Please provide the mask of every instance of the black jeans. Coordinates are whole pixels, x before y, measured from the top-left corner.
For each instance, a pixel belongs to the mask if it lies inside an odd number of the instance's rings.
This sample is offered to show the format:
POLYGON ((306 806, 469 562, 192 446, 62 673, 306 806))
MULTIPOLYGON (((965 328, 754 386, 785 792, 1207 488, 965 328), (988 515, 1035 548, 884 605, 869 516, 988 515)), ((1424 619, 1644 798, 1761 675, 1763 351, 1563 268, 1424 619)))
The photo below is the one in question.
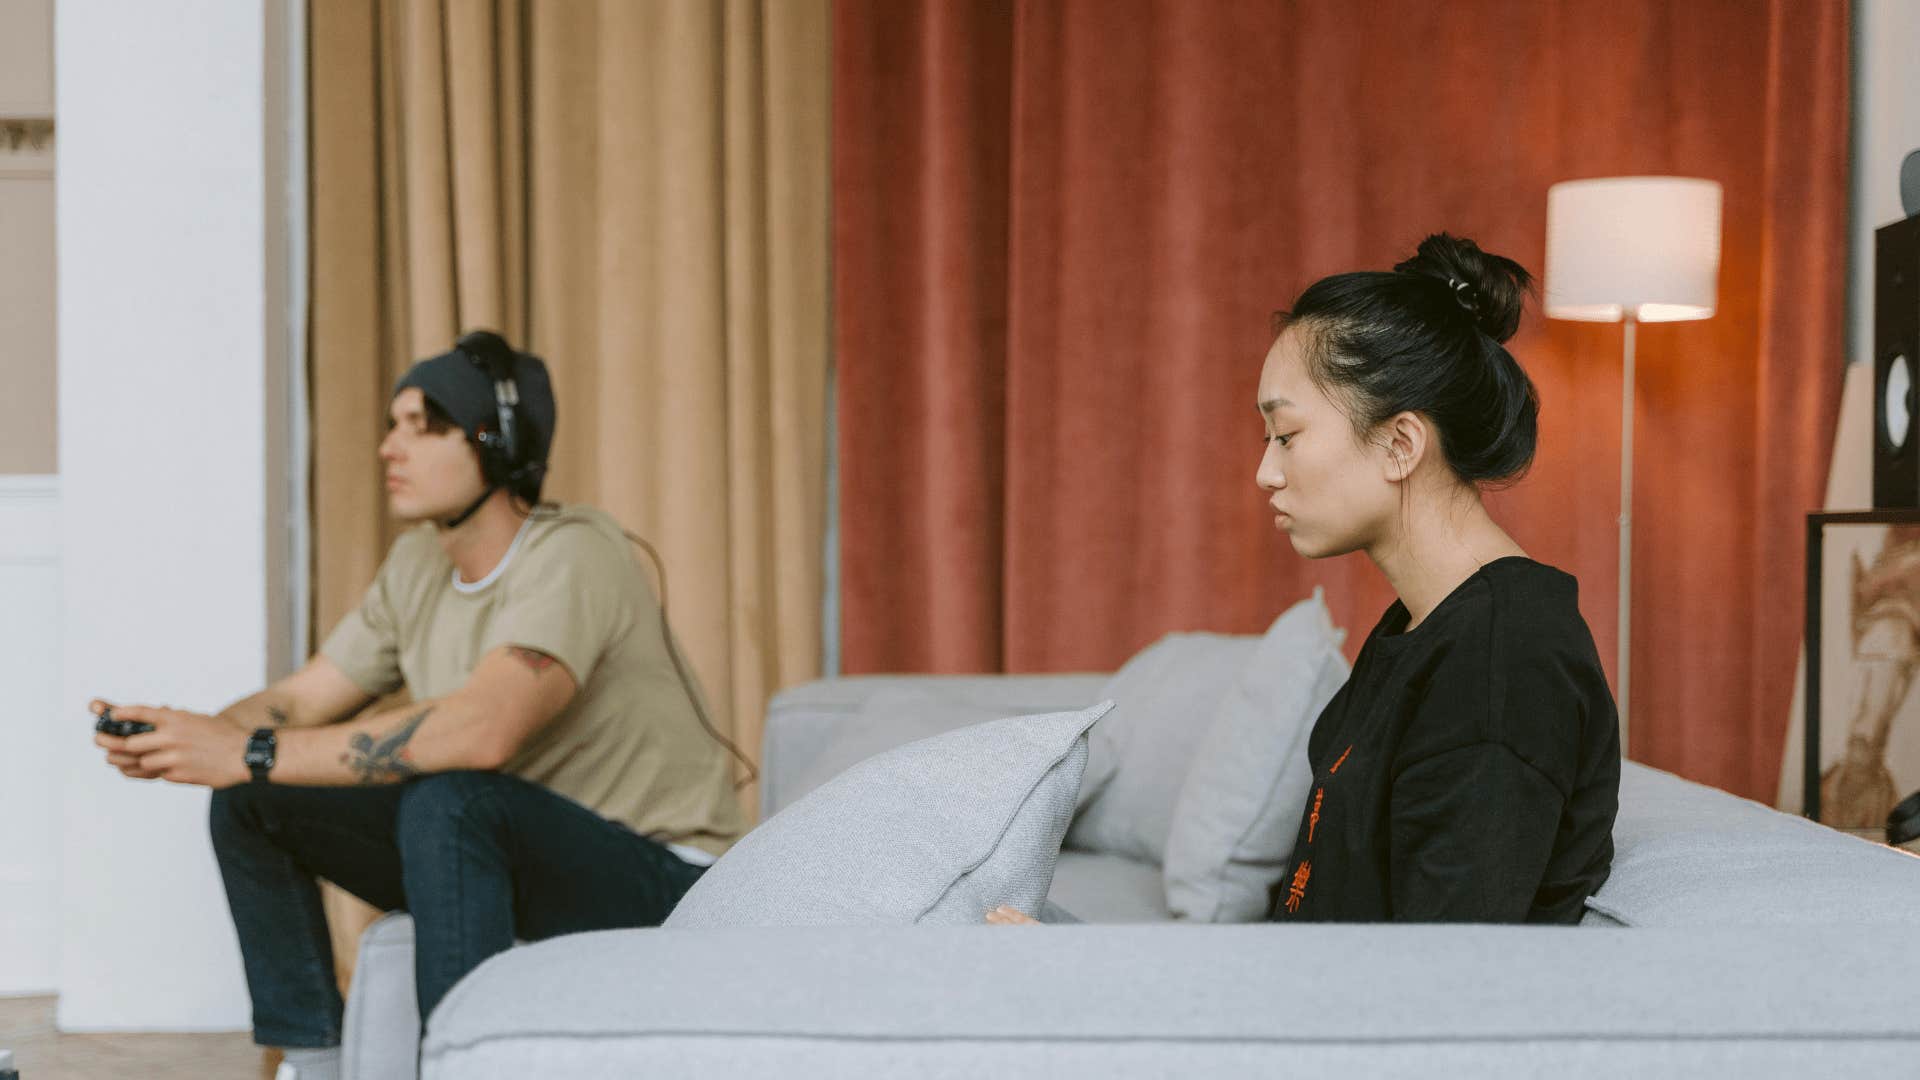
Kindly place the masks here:
POLYGON ((288 1049, 339 1046, 343 1013, 316 878, 326 878, 383 911, 407 910, 415 921, 417 998, 423 1025, 444 993, 483 960, 514 945, 572 932, 658 925, 704 871, 665 848, 537 784, 495 772, 447 772, 380 787, 330 788, 246 785, 213 792, 210 832, 238 934, 253 1008, 254 1041, 288 1049))

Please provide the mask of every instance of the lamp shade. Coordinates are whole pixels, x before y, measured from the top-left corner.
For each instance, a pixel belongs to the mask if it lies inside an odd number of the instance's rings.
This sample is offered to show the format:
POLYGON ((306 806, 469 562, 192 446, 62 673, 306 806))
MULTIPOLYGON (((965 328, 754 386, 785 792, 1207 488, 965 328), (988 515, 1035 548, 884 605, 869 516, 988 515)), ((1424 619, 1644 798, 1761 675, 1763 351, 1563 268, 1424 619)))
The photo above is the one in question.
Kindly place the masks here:
POLYGON ((1576 180, 1555 184, 1549 189, 1544 308, 1548 317, 1584 321, 1617 321, 1630 314, 1644 323, 1708 318, 1716 311, 1723 187, 1715 181, 1691 178, 1643 176, 1576 180))

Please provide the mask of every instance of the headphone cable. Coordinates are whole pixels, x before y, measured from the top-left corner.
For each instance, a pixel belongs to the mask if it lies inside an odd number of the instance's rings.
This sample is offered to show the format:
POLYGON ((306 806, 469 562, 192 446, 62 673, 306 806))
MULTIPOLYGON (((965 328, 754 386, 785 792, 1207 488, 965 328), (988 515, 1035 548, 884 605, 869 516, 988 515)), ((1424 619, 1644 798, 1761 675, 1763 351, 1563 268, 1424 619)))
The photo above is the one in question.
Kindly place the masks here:
MULTIPOLYGON (((692 679, 675 644, 668 617, 668 582, 663 558, 652 544, 635 533, 622 527, 621 531, 628 540, 642 549, 653 563, 659 583, 660 627, 669 657, 698 722, 711 738, 730 753, 747 770, 747 775, 733 784, 737 791, 758 780, 758 769, 732 740, 717 730, 707 714, 692 679)), ((529 518, 536 512, 545 511, 550 515, 558 512, 558 504, 540 503, 520 515, 529 518)))
MULTIPOLYGON (((454 347, 492 379, 499 422, 498 447, 509 473, 505 482, 509 489, 523 477, 530 464, 515 464, 523 449, 516 434, 513 409, 520 404, 514 369, 520 357, 502 339, 490 332, 476 332, 463 335, 454 347)), ((759 778, 757 768, 733 741, 718 731, 710 719, 675 643, 668 618, 667 592, 668 586, 664 560, 649 542, 623 527, 622 534, 645 551, 654 564, 659 581, 660 621, 662 636, 675 672, 702 728, 748 770, 746 777, 734 783, 736 792, 759 778)), ((444 525, 454 529, 474 515, 503 483, 490 480, 486 491, 460 515, 444 525)), ((529 502, 527 510, 521 512, 517 494, 509 500, 523 520, 544 509, 557 514, 558 504, 529 502)), ((481 437, 482 446, 496 445, 481 437)), ((486 470, 486 456, 482 454, 482 466, 486 470)))

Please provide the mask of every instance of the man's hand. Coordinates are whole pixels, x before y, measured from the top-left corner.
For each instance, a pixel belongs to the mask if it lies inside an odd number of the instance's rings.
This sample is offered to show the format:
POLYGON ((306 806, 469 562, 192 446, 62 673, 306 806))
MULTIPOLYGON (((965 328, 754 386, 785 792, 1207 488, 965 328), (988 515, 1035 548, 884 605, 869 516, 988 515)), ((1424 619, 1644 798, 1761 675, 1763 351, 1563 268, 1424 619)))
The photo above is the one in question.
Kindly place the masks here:
MULTIPOLYGON (((119 769, 128 778, 143 780, 159 779, 157 775, 149 773, 139 767, 138 756, 125 750, 125 738, 96 733, 95 744, 107 750, 107 763, 119 769)), ((89 711, 97 718, 103 716, 108 708, 119 709, 124 706, 114 706, 100 699, 95 699, 89 703, 89 711)))
MULTIPOLYGON (((156 730, 123 738, 97 732, 94 743, 107 751, 107 762, 132 779, 164 779, 176 783, 225 788, 248 782, 252 778, 243 761, 249 733, 224 718, 165 708, 131 705, 113 707, 116 718, 152 724, 156 730)), ((94 702, 96 715, 104 703, 94 702)))
MULTIPOLYGON (((442 698, 430 699, 332 724, 328 707, 311 707, 280 731, 272 777, 275 783, 306 786, 343 786, 397 783, 421 774, 458 770, 502 770, 538 731, 562 714, 575 695, 576 682, 565 664, 531 647, 503 646, 485 654, 463 687, 442 698)), ((273 694, 255 695, 225 717, 146 706, 115 706, 116 717, 155 725, 154 731, 122 738, 96 733, 96 744, 108 751, 108 762, 130 777, 225 788, 252 781, 244 760, 251 729, 241 724, 258 716, 276 722, 273 694)), ((364 700, 365 695, 321 657, 308 667, 345 685, 340 699, 364 700)), ((94 702, 96 716, 106 703, 94 702)))

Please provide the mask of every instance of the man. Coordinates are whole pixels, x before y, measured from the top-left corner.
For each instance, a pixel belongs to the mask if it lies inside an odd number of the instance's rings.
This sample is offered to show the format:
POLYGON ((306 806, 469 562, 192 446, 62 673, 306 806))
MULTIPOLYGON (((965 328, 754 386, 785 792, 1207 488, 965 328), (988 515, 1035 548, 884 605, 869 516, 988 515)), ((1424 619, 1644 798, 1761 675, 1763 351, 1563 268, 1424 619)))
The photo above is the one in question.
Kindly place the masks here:
POLYGON ((112 705, 114 718, 153 724, 152 732, 95 739, 126 776, 213 787, 209 828, 242 948, 258 1044, 283 1048, 293 1076, 332 1078, 338 1071, 342 1013, 316 879, 324 877, 383 910, 408 910, 415 920, 417 993, 422 1020, 460 977, 513 942, 597 929, 657 925, 710 863, 744 831, 727 759, 671 649, 658 601, 617 523, 599 510, 538 503, 556 415, 545 365, 486 332, 466 335, 452 352, 417 363, 399 382, 390 403, 390 429, 379 448, 392 513, 417 525, 396 540, 360 608, 343 619, 305 668, 212 716, 136 705, 112 705), (414 703, 348 720, 374 699, 405 686, 414 703))

